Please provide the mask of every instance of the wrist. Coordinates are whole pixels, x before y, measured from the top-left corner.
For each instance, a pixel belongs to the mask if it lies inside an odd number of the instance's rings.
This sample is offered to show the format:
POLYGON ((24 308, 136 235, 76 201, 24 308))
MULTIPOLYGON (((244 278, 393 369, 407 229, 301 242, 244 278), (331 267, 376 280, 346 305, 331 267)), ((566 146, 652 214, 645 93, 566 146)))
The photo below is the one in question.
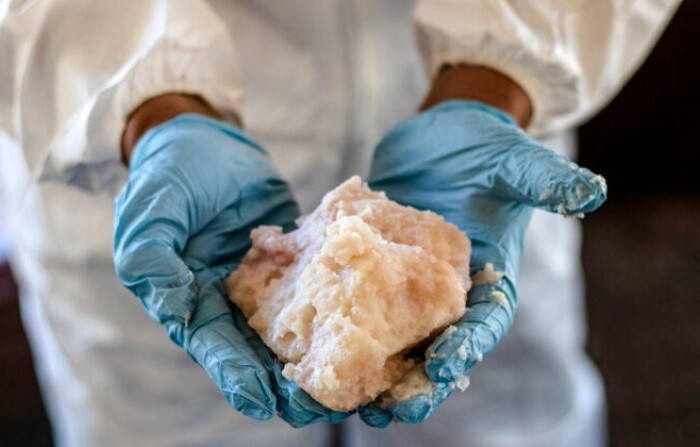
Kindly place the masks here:
POLYGON ((128 166, 134 149, 141 137, 151 129, 184 113, 192 113, 204 115, 217 119, 223 119, 222 115, 202 98, 198 96, 179 93, 167 93, 147 100, 137 107, 127 118, 121 140, 121 153, 123 162, 128 166))
POLYGON ((532 119, 533 110, 532 102, 520 85, 500 72, 489 68, 475 66, 459 65, 457 66, 445 66, 434 80, 429 91, 420 107, 421 111, 426 110, 442 102, 457 99, 478 101, 498 109, 512 116, 521 128, 525 129, 532 119))

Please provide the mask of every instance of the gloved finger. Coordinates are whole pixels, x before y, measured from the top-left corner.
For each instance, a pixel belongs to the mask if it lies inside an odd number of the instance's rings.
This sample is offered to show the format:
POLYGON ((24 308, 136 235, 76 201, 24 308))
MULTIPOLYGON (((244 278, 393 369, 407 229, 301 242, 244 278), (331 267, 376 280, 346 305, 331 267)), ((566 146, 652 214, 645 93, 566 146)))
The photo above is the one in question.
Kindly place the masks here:
POLYGON ((514 285, 507 276, 491 281, 478 279, 478 273, 473 286, 468 293, 468 301, 466 313, 458 321, 439 336, 428 349, 426 353, 427 360, 425 369, 429 379, 434 382, 458 384, 466 379, 474 365, 479 362, 498 345, 510 329, 517 306, 517 297, 514 285))
POLYGON ((279 416, 291 425, 298 428, 310 424, 318 422, 328 422, 332 423, 339 422, 352 414, 350 413, 333 411, 320 404, 300 388, 298 384, 282 376, 282 364, 264 344, 262 340, 248 325, 244 315, 233 305, 232 314, 235 325, 239 328, 246 338, 246 342, 258 355, 270 373, 271 385, 277 401, 276 409, 279 416))
POLYGON ((358 413, 362 421, 369 426, 375 428, 385 428, 392 422, 392 414, 388 409, 384 409, 374 402, 369 404, 358 408, 358 413))
POLYGON ((399 401, 392 400, 390 393, 387 401, 382 403, 372 403, 359 409, 358 411, 362 420, 369 425, 373 427, 380 428, 386 427, 392 420, 397 422, 409 424, 418 424, 423 422, 435 413, 437 409, 444 400, 451 395, 454 389, 453 384, 431 382, 427 384, 427 389, 403 400, 399 401))
POLYGON ((174 184, 163 181, 151 184, 143 176, 135 175, 130 180, 116 201, 115 212, 116 225, 114 243, 116 273, 120 281, 140 299, 150 316, 166 326, 171 339, 182 346, 182 329, 186 315, 194 310, 197 286, 194 275, 179 256, 187 240, 188 229, 186 198, 174 184))
POLYGON ((336 423, 341 421, 353 414, 349 412, 340 412, 329 409, 320 404, 299 387, 297 383, 285 378, 281 373, 281 364, 277 361, 278 365, 273 368, 274 377, 273 384, 277 397, 277 408, 279 416, 294 427, 299 428, 313 423, 322 422, 336 423))
POLYGON ((198 298, 198 305, 188 323, 184 348, 197 363, 201 365, 232 407, 246 415, 258 419, 269 419, 274 415, 277 402, 270 379, 264 364, 254 349, 248 344, 246 336, 236 325, 224 297, 220 278, 212 277, 200 280, 203 285, 198 298))
POLYGON ((532 143, 524 143, 511 148, 505 155, 496 173, 493 186, 497 192, 508 198, 524 204, 564 215, 574 215, 594 211, 605 201, 607 194, 607 186, 603 177, 581 167, 555 152, 532 143))
POLYGON ((220 390, 230 405, 237 410, 248 416, 262 420, 271 418, 275 413, 276 399, 273 393, 265 369, 253 351, 244 344, 229 315, 222 315, 205 326, 200 327, 189 339, 186 349, 196 362, 200 364, 220 390))
POLYGON ((295 229, 295 220, 300 214, 296 203, 293 199, 286 183, 281 182, 275 185, 267 184, 264 194, 257 198, 251 198, 244 200, 236 200, 207 223, 206 227, 199 232, 190 236, 185 249, 182 254, 182 258, 192 271, 197 272, 205 269, 209 269, 215 264, 222 273, 222 277, 231 273, 251 246, 251 231, 262 225, 274 225, 281 226, 285 232, 295 229), (241 221, 241 214, 246 214, 245 220, 241 221), (264 199, 264 206, 259 205, 264 199))
POLYGON ((435 413, 440 404, 453 393, 454 387, 450 384, 433 382, 430 386, 430 390, 424 393, 418 394, 406 400, 389 404, 389 410, 392 414, 393 420, 403 423, 412 424, 418 424, 423 422, 435 413))

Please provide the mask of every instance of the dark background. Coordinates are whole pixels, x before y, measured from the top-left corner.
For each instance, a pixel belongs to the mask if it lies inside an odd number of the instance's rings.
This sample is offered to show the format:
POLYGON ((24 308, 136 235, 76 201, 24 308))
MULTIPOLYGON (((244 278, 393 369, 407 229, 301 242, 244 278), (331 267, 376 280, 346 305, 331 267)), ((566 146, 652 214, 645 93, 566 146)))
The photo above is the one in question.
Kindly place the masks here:
POLYGON ((583 256, 586 276, 589 335, 588 351, 603 374, 608 397, 611 446, 700 446, 700 47, 700 1, 685 0, 645 65, 608 107, 579 130, 580 163, 605 175, 609 185, 609 199, 603 208, 585 218, 583 256))
MULTIPOLYGON (((587 306, 590 327, 588 350, 604 376, 608 397, 610 446, 700 446, 700 263, 700 48, 700 1, 686 0, 646 63, 620 94, 607 108, 579 130, 580 163, 606 176, 609 184, 609 200, 603 208, 584 219, 583 259, 587 274, 587 306)), ((51 444, 50 431, 32 370, 31 357, 20 324, 16 290, 7 265, 0 268, 0 446, 43 446, 51 444)))

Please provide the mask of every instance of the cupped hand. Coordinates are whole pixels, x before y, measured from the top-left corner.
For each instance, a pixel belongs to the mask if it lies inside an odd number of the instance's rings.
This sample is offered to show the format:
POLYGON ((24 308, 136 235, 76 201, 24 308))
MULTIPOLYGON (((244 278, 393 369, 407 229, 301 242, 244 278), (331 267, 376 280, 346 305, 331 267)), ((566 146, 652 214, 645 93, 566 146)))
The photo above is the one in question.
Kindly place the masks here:
POLYGON ((114 256, 118 277, 141 301, 149 315, 163 325, 170 338, 202 366, 232 407, 255 419, 267 419, 277 414, 296 427, 319 421, 335 422, 348 416, 323 407, 292 382, 281 376, 282 365, 247 324, 244 316, 228 299, 223 283, 224 278, 235 269, 250 245, 249 232, 259 225, 278 225, 290 230, 299 212, 288 186, 272 167, 265 151, 237 128, 218 120, 195 114, 182 114, 152 129, 139 140, 131 157, 129 178, 116 202, 114 256))
POLYGON ((519 128, 509 115, 479 102, 461 100, 444 102, 399 124, 384 137, 375 150, 369 181, 372 188, 385 191, 390 198, 402 204, 436 212, 468 234, 472 244, 470 264, 473 286, 468 292, 467 309, 462 318, 436 339, 426 353, 425 373, 432 384, 425 391, 407 400, 382 406, 373 403, 359 410, 362 419, 371 426, 383 427, 393 420, 406 423, 419 423, 428 418, 456 387, 466 386, 471 368, 498 345, 510 328, 517 308, 516 278, 523 247, 524 235, 533 209, 537 208, 570 216, 581 216, 598 208, 606 198, 606 184, 602 178, 538 144, 519 128))

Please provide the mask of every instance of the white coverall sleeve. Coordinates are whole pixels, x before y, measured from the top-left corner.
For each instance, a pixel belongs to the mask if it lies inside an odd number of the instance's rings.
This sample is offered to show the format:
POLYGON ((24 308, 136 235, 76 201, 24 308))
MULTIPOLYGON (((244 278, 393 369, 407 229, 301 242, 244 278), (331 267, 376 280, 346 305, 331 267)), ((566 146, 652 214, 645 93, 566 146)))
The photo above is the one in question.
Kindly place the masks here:
POLYGON ((491 67, 511 77, 527 92, 534 106, 534 116, 528 131, 537 137, 565 130, 582 122, 608 103, 642 63, 680 3, 679 0, 420 0, 414 14, 419 50, 432 78, 443 65, 461 63, 491 67))
POLYGON ((119 143, 127 115, 146 99, 167 92, 198 94, 229 117, 235 113, 243 93, 239 79, 233 46, 227 29, 204 0, 130 0, 106 1, 62 0, 0 1, 0 126, 20 141, 29 168, 36 179, 63 181, 88 190, 115 189, 125 172, 120 160, 119 143))

